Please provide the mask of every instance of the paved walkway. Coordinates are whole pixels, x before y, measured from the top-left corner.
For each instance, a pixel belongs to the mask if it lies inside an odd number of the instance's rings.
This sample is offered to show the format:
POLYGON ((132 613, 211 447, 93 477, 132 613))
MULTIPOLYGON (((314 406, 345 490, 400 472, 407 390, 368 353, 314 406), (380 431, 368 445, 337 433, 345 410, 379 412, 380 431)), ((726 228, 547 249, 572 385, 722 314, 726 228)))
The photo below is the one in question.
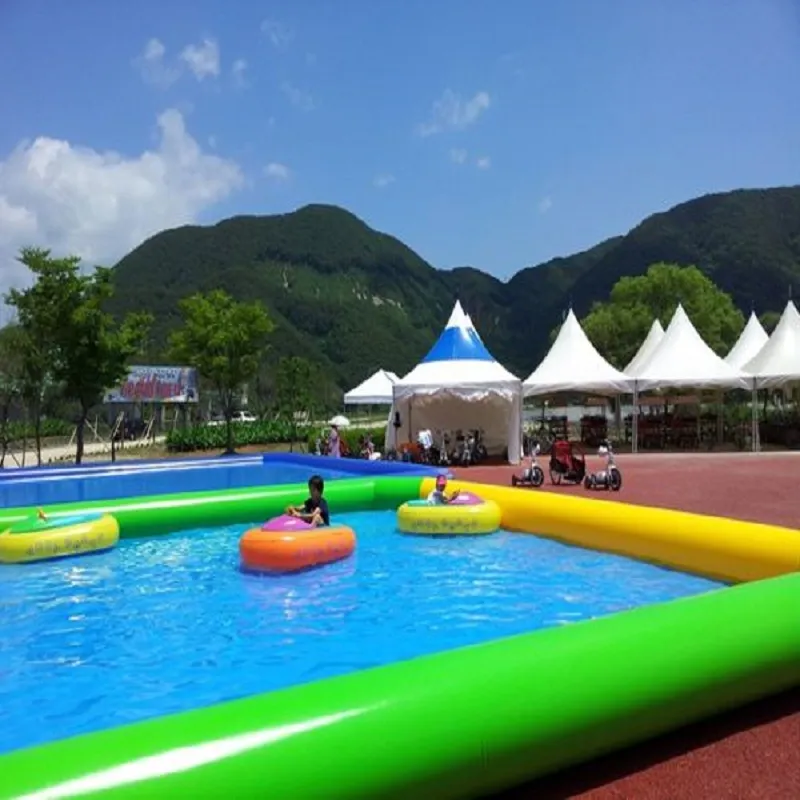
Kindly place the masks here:
MULTIPOLYGON (((571 798, 575 800, 695 800, 702 797, 717 800, 786 800, 800 797, 800 688, 688 727, 496 796, 505 800, 528 798, 571 798)), ((795 453, 766 453, 753 456, 738 454, 698 454, 620 455, 618 460, 625 481, 620 493, 592 492, 593 498, 678 509, 800 528, 800 462, 795 453)), ((458 478, 509 486, 513 468, 502 466, 453 469, 458 478)), ((539 491, 588 496, 581 486, 552 486, 548 479, 539 491)), ((586 466, 591 470, 601 467, 600 459, 589 453, 586 466)), ((540 464, 547 470, 547 458, 540 458, 540 464)))
MULTIPOLYGON (((76 447, 74 443, 42 448, 42 464, 46 464, 74 461, 76 447)), ((111 443, 107 441, 87 441, 84 446, 84 457, 90 457, 111 454, 111 443)), ((117 446, 117 453, 126 452, 155 444, 162 444, 165 440, 165 436, 158 436, 154 439, 126 442, 123 449, 117 446)), ((18 468, 23 466, 22 451, 9 451, 6 455, 5 468, 18 468)), ((27 450, 25 459, 24 466, 31 467, 36 465, 36 453, 32 447, 27 450)))

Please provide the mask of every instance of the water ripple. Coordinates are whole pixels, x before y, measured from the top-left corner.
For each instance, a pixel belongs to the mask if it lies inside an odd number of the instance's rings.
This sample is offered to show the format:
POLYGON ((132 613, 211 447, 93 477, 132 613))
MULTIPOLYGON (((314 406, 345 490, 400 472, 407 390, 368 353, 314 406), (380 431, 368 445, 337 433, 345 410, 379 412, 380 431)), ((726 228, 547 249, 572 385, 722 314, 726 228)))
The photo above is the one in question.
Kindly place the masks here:
POLYGON ((114 552, 69 560, 0 570, 0 752, 48 740, 182 710, 544 627, 562 625, 715 588, 718 584, 623 559, 569 547, 532 536, 501 533, 494 536, 435 539, 406 537, 395 534, 393 513, 375 512, 342 516, 358 533, 358 551, 350 560, 298 576, 270 577, 246 574, 238 569, 238 539, 244 528, 232 527, 122 543, 114 552))

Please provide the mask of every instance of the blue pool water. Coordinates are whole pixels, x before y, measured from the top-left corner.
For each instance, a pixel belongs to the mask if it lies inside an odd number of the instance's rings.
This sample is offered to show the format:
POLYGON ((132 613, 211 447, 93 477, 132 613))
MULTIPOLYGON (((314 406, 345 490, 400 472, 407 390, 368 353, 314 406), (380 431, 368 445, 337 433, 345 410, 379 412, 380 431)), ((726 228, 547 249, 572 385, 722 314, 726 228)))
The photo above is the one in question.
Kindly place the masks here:
POLYGON ((76 479, 63 469, 60 474, 50 475, 45 470, 29 477, 0 481, 0 507, 20 507, 107 500, 179 492, 193 492, 225 490, 268 485, 305 484, 312 473, 319 473, 327 480, 355 477, 353 472, 346 468, 350 463, 360 464, 357 460, 338 460, 343 468, 334 468, 336 460, 325 458, 305 459, 311 463, 277 463, 265 462, 259 459, 218 459, 214 462, 185 460, 182 465, 156 463, 129 470, 88 471, 76 479))
POLYGON ((162 714, 179 711, 517 633, 594 618, 635 607, 709 591, 721 584, 617 557, 573 548, 529 535, 502 533, 487 537, 431 539, 397 535, 394 512, 363 512, 337 517, 358 532, 358 553, 347 561, 295 576, 273 577, 246 575, 238 569, 238 541, 242 526, 124 542, 110 553, 0 570, 0 752, 162 714))

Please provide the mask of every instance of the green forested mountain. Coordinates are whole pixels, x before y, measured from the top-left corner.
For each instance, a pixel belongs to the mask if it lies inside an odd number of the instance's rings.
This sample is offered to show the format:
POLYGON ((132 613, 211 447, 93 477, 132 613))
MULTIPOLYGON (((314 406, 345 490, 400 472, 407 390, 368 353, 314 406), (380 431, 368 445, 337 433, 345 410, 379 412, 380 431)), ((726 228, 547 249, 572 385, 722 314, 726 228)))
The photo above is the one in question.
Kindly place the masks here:
POLYGON ((641 274, 656 261, 698 265, 746 311, 782 310, 790 286, 800 287, 800 187, 764 190, 747 190, 705 196, 652 216, 624 236, 612 238, 587 251, 521 270, 506 284, 470 266, 446 271, 435 269, 395 237, 374 231, 348 211, 333 206, 311 205, 285 215, 233 218, 209 227, 188 226, 155 235, 122 259, 114 270, 116 285, 115 312, 148 309, 157 317, 152 339, 154 355, 162 349, 168 332, 179 321, 177 301, 195 291, 221 287, 239 299, 263 299, 277 324, 272 347, 275 355, 304 355, 317 363, 342 387, 349 387, 379 366, 403 373, 415 364, 437 337, 456 297, 460 298, 495 356, 524 378, 546 351, 549 333, 571 302, 578 314, 584 314, 594 300, 603 300, 620 276, 641 274))

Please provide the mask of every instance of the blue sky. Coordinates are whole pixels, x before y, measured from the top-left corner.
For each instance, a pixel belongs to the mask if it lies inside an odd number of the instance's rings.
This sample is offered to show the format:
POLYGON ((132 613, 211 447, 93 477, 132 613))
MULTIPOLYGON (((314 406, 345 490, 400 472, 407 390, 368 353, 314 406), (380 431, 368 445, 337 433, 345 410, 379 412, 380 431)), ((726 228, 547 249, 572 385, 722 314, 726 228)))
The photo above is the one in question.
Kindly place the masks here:
POLYGON ((336 203, 406 242, 437 267, 473 264, 504 278, 525 266, 589 247, 606 237, 625 232, 649 214, 710 191, 800 183, 800 6, 791 0, 562 0, 460 0, 240 2, 5 0, 0 6, 0 250, 31 240, 107 262, 159 228, 195 219, 209 222, 235 214, 283 212, 311 202, 336 203))

